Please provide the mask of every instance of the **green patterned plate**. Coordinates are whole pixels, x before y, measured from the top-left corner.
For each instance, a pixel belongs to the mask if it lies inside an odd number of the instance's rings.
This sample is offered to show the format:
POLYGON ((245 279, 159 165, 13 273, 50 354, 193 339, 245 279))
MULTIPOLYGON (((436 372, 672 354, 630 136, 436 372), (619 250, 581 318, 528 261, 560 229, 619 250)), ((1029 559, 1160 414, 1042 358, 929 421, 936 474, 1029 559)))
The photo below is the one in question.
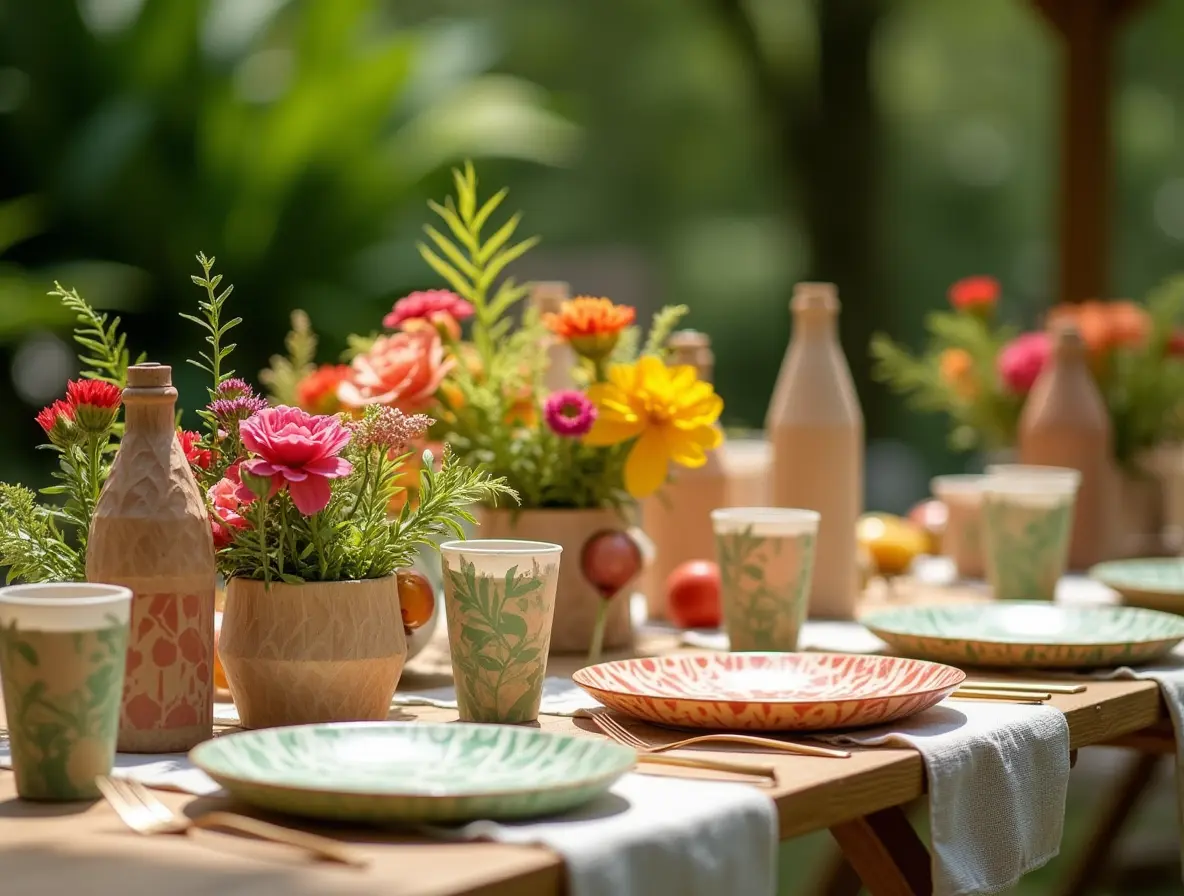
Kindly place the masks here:
POLYGON ((1089 572, 1090 577, 1115 590, 1122 596, 1124 604, 1176 613, 1184 613, 1184 558, 1148 558, 1107 562, 1094 566, 1089 572))
POLYGON ((1089 668, 1145 663, 1163 655, 1184 639, 1184 618, 1141 608, 1102 606, 1063 606, 1042 602, 1009 602, 901 608, 870 613, 860 620, 866 627, 900 653, 954 665, 1089 668))
POLYGON ((240 800, 265 809, 302 816, 364 822, 457 822, 478 819, 508 819, 541 816, 570 810, 600 795, 636 763, 635 751, 605 740, 547 733, 537 729, 486 725, 365 722, 298 726, 233 733, 201 744, 190 752, 190 760, 240 800))

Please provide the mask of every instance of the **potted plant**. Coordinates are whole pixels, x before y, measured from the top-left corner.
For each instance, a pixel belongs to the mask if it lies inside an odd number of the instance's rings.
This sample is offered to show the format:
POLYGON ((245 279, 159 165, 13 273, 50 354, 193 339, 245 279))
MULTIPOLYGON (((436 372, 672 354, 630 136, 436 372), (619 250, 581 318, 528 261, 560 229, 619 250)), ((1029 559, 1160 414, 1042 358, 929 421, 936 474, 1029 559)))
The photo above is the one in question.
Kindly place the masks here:
POLYGON ((723 403, 691 366, 668 367, 666 341, 687 310, 680 305, 658 311, 644 340, 635 323, 635 309, 602 298, 578 297, 545 316, 525 302, 531 288, 503 275, 507 266, 537 244, 537 237, 514 241, 520 214, 493 225, 506 190, 480 203, 474 169, 455 171, 456 196, 431 205, 442 226, 425 226, 428 242, 419 246, 422 257, 448 288, 414 293, 398 301, 383 321, 385 334, 350 338, 349 365, 311 366, 311 357, 293 352, 273 365, 269 378, 312 406, 325 401, 356 409, 377 405, 433 414, 437 419, 426 437, 447 445, 464 464, 480 468, 506 482, 519 495, 519 508, 498 510, 485 500, 479 514, 482 536, 552 542, 564 546, 550 648, 557 653, 588 652, 599 626, 605 648, 625 647, 633 639, 627 600, 611 600, 641 573, 647 546, 638 531, 630 528, 636 501, 661 489, 671 464, 699 467, 722 437, 716 425, 723 403), (556 340, 572 347, 571 388, 549 393, 543 381, 556 340))
POLYGON ((1159 531, 1160 507, 1148 460, 1162 445, 1179 442, 1184 432, 1184 331, 1179 330, 1184 314, 1184 277, 1170 280, 1150 295, 1144 304, 1127 301, 1094 301, 1056 306, 1048 311, 1042 329, 1023 331, 998 321, 999 285, 993 278, 979 276, 959 280, 948 291, 952 309, 933 312, 926 319, 929 341, 921 355, 914 355, 886 335, 877 333, 870 344, 877 377, 921 410, 946 414, 950 421, 950 444, 959 451, 980 448, 995 454, 1014 449, 1018 420, 1026 397, 1051 354, 1050 330, 1061 321, 1073 321, 1086 343, 1093 372, 1112 419, 1115 459, 1124 474, 1123 506, 1127 530, 1144 535, 1159 531))
POLYGON ((226 321, 222 313, 231 289, 216 293, 220 277, 211 276, 212 259, 197 282, 210 291, 199 316, 185 316, 203 326, 209 348, 195 364, 210 374, 209 403, 200 414, 205 431, 182 436, 192 468, 207 491, 218 566, 228 582, 218 650, 243 726, 254 728, 317 722, 385 719, 407 655, 404 629, 410 601, 423 602, 423 582, 405 572, 420 547, 449 532, 462 536, 469 505, 513 495, 501 480, 466 466, 446 451, 438 468, 425 456, 417 503, 389 514, 408 456, 407 447, 431 426, 431 418, 375 404, 354 415, 311 414, 299 408, 270 405, 223 365, 233 347, 224 345, 225 336, 238 320, 226 321))

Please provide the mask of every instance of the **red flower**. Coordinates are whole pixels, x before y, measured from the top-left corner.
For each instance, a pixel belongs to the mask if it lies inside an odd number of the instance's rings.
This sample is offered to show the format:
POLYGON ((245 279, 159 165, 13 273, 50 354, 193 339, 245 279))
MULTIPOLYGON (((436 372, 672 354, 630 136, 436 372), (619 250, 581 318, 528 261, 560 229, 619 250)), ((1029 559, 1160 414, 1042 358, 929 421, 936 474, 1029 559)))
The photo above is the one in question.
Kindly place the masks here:
POLYGON ((63 400, 56 400, 50 405, 42 409, 36 416, 36 420, 54 445, 63 447, 73 441, 79 432, 75 422, 75 407, 63 400))
POLYGON ((293 502, 301 513, 308 516, 323 510, 331 498, 329 480, 349 475, 353 466, 338 455, 351 438, 351 433, 335 417, 310 415, 297 408, 281 406, 262 410, 241 424, 240 434, 243 445, 258 457, 244 462, 242 469, 253 476, 271 478, 273 491, 287 486, 293 502))
POLYGON ((1000 285, 995 278, 987 276, 973 276, 959 280, 950 287, 948 295, 951 305, 959 311, 992 311, 1000 296, 1000 285))
POLYGON ((242 484, 239 469, 241 462, 232 465, 226 472, 226 476, 208 490, 207 497, 211 505, 211 528, 216 550, 225 547, 233 541, 233 530, 249 528, 249 523, 242 514, 242 510, 254 502, 255 496, 242 484))
POLYGON ((430 290, 414 292, 396 302, 391 312, 384 317, 383 326, 389 329, 414 329, 407 322, 424 322, 438 328, 444 328, 454 340, 459 337, 459 327, 457 322, 467 319, 474 314, 473 305, 455 293, 447 290, 430 290))
POLYGON ((339 385, 351 376, 351 368, 346 365, 324 364, 302 379, 297 386, 297 399, 301 408, 312 413, 321 414, 335 414, 341 409, 337 394, 339 385))
POLYGON ((208 449, 204 449, 200 446, 201 434, 193 431, 178 430, 178 437, 189 463, 193 467, 205 470, 209 469, 212 459, 212 452, 208 449))
POLYGON ((1166 352, 1169 356, 1176 357, 1184 356, 1184 331, 1176 330, 1169 338, 1166 348, 1166 352))
POLYGON ((78 424, 86 432, 98 435, 105 434, 110 428, 115 419, 122 397, 122 392, 119 387, 103 381, 91 379, 82 379, 69 382, 67 386, 67 401, 74 407, 78 424))

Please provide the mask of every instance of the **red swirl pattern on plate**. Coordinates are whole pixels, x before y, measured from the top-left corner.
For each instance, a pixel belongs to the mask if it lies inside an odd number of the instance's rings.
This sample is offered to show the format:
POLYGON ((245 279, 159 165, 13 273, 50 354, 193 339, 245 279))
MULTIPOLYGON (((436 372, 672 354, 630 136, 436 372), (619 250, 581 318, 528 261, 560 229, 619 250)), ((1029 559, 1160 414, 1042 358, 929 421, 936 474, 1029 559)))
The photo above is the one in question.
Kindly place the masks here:
POLYGON ((925 661, 893 657, 835 654, 793 653, 723 653, 635 659, 603 663, 576 671, 572 680, 606 706, 634 717, 661 724, 691 728, 774 731, 843 729, 875 725, 917 714, 943 700, 965 680, 965 673, 953 667, 925 661))
POLYGON ((209 723, 213 705, 213 600, 190 594, 136 594, 132 607, 130 637, 120 726, 138 730, 183 729, 209 723))

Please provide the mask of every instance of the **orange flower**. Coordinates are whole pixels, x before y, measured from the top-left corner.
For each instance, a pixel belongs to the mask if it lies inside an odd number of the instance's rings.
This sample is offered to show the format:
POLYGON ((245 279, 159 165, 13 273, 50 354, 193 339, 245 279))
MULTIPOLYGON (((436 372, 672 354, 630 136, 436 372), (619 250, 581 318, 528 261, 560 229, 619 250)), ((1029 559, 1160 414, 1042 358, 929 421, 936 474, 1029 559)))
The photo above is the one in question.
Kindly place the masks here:
POLYGON ((942 380, 953 389, 958 396, 967 400, 973 400, 978 393, 978 385, 974 377, 972 357, 965 350, 957 348, 952 348, 942 351, 939 360, 939 370, 942 380))
POLYGON ((553 333, 569 342, 577 353, 592 360, 600 360, 609 355, 617 343, 621 331, 635 320, 635 311, 631 306, 617 305, 607 298, 577 297, 561 303, 560 312, 543 314, 543 322, 553 333))
POLYGON ((1096 358, 1116 347, 1137 347, 1146 341, 1150 328, 1150 318, 1143 308, 1129 301, 1104 302, 1092 300, 1076 304, 1062 304, 1051 309, 1047 317, 1047 324, 1050 330, 1063 323, 1070 323, 1076 326, 1090 353, 1096 358))
POLYGON ((297 385, 297 403, 303 410, 320 415, 330 415, 340 411, 340 402, 337 395, 340 384, 349 378, 351 371, 350 366, 325 364, 303 378, 297 385))
POLYGON ((345 407, 357 408, 372 404, 393 406, 409 413, 420 410, 428 404, 455 363, 454 359, 446 358, 439 334, 427 329, 378 337, 371 348, 352 361, 350 377, 339 385, 338 396, 345 407))

